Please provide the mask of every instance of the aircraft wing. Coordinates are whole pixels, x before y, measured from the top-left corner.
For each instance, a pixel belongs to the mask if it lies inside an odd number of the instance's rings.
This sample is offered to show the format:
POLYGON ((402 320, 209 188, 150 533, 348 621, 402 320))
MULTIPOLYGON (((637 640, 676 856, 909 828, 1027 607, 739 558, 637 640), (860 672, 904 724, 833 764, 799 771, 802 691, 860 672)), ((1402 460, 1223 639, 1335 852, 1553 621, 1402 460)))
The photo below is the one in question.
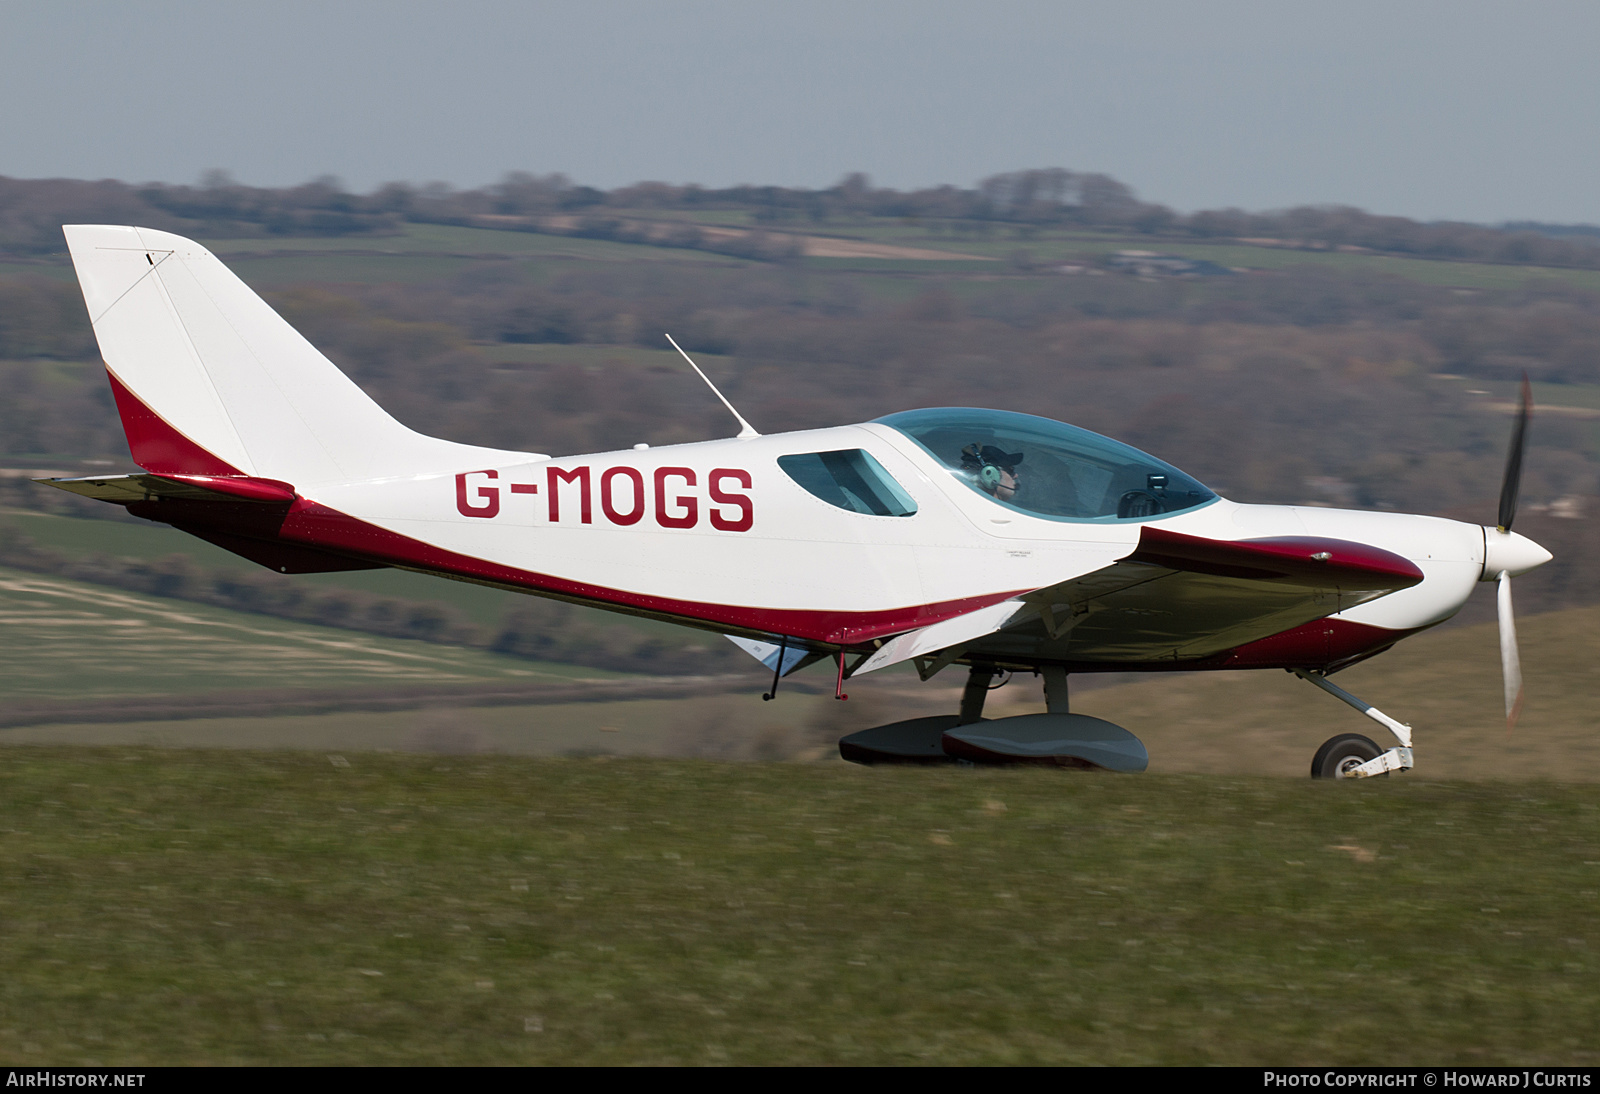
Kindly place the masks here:
POLYGON ((1203 539, 1145 525, 1135 551, 1109 566, 1023 595, 1019 598, 890 639, 856 671, 869 671, 940 650, 939 662, 974 654, 1002 660, 1068 662, 1197 661, 1420 583, 1424 575, 1409 559, 1364 544, 1316 537, 1280 537, 1230 541, 1203 539))

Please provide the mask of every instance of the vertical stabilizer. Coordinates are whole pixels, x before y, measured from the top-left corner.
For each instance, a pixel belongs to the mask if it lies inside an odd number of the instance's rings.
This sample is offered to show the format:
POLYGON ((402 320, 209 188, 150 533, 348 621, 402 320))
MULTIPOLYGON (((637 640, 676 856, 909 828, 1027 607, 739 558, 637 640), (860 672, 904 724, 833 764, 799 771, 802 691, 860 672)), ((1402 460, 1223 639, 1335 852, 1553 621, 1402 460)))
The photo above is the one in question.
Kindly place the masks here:
POLYGON ((74 225, 63 228, 135 460, 153 472, 214 474, 234 472, 286 481, 300 487, 443 472, 462 459, 483 463, 488 450, 425 437, 398 423, 206 249, 182 237, 149 229, 124 226, 74 225))

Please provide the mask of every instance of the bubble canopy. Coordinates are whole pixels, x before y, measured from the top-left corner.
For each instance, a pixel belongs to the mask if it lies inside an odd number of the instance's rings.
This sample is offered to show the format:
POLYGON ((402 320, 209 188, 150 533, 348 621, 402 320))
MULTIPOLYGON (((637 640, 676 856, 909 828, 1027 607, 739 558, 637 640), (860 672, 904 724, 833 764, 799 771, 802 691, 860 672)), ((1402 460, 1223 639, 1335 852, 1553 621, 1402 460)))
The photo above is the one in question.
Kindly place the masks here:
POLYGON ((875 419, 912 439, 970 488, 1002 507, 1053 520, 1106 522, 1144 520, 1207 504, 1218 496, 1181 471, 1133 447, 1080 428, 1049 419, 1012 412, 967 408, 936 408, 901 412, 875 419))

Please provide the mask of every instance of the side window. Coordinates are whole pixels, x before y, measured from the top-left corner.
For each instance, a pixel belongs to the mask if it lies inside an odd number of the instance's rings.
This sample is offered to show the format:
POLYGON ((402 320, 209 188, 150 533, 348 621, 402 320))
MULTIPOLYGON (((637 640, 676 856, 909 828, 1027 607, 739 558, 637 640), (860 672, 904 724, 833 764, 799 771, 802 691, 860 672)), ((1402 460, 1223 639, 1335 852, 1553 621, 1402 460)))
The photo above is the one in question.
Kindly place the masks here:
POLYGON ((865 514, 884 516, 909 516, 917 513, 916 503, 868 452, 858 449, 782 456, 778 458, 779 467, 802 488, 822 500, 839 508, 865 514))

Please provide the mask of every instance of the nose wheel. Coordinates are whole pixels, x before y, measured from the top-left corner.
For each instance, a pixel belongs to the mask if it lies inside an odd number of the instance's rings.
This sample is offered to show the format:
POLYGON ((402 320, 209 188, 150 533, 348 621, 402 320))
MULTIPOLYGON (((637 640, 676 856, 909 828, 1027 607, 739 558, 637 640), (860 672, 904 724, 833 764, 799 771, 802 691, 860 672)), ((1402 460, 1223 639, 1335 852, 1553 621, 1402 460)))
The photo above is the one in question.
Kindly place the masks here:
POLYGON ((1362 765, 1379 757, 1383 752, 1376 743, 1364 735, 1354 734, 1342 734, 1329 739, 1316 752, 1311 765, 1311 777, 1336 779, 1361 777, 1354 772, 1362 765))

